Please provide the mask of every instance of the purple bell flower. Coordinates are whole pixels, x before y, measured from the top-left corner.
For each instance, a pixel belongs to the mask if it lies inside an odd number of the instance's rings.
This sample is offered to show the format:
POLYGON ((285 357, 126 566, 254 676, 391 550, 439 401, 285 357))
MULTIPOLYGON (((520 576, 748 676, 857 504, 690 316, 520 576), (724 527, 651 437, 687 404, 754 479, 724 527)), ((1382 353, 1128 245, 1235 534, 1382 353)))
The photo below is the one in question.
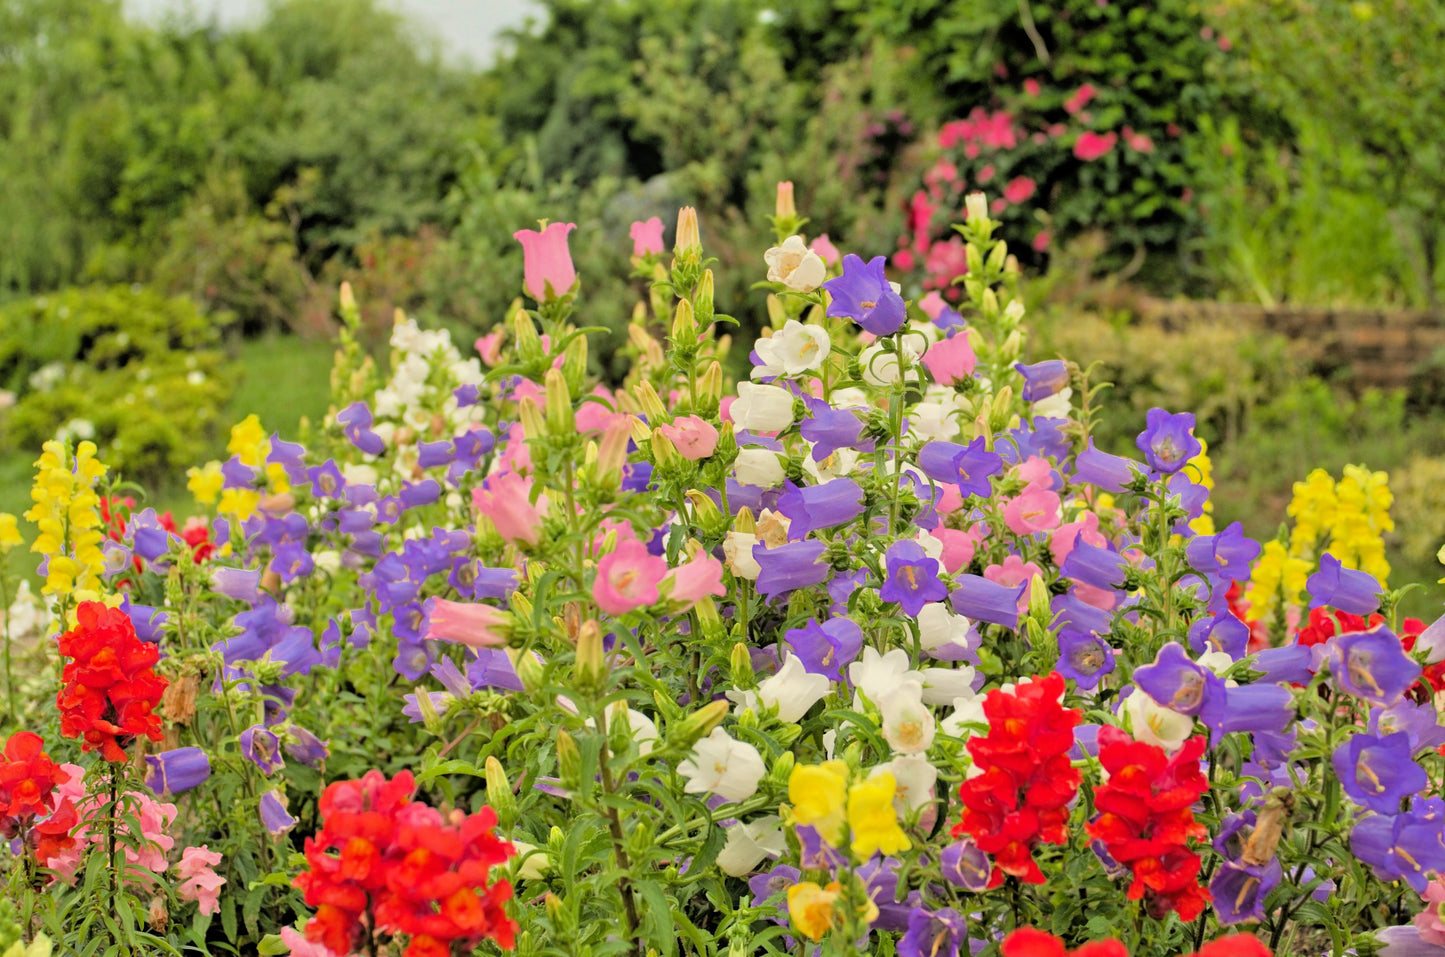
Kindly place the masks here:
POLYGON ((1356 734, 1333 752, 1332 764, 1345 792, 1356 804, 1383 814, 1398 813, 1401 800, 1422 791, 1428 784, 1428 777, 1424 769, 1413 760, 1408 735, 1402 731, 1381 738, 1371 734, 1356 734))
POLYGON ((371 455, 380 455, 385 449, 385 444, 380 435, 370 430, 373 420, 371 411, 365 402, 358 401, 337 413, 336 420, 343 428, 344 433, 349 441, 362 452, 371 455))
POLYGON ((1419 893, 1424 893, 1434 873, 1445 871, 1445 834, 1441 831, 1445 822, 1445 802, 1438 798, 1424 799, 1416 796, 1408 812, 1394 815, 1371 814, 1358 821, 1350 834, 1350 848, 1355 857, 1371 867, 1375 876, 1384 881, 1405 880, 1419 893))
POLYGON ((775 913, 769 919, 781 926, 788 926, 786 898, 787 889, 800 881, 801 873, 798 869, 787 865, 777 865, 770 871, 753 875, 748 879, 748 885, 754 896, 752 907, 762 910, 772 909, 775 913))
POLYGON ((1227 611, 1221 614, 1203 616, 1191 624, 1188 634, 1190 648, 1196 655, 1208 652, 1223 652, 1236 661, 1243 657, 1246 652, 1250 635, 1249 626, 1227 611))
POLYGON ((1027 582, 1014 586, 1004 586, 972 574, 962 574, 955 579, 959 586, 949 594, 949 600, 955 612, 973 620, 993 623, 1016 629, 1018 625, 1018 605, 1029 586, 1027 582))
POLYGON ((168 614, 154 607, 130 603, 129 594, 123 598, 122 608, 130 619, 140 640, 153 644, 158 644, 161 637, 161 630, 168 621, 168 614))
POLYGON ((297 579, 309 576, 315 569, 314 559, 304 545, 296 542, 286 542, 275 549, 269 569, 277 574, 283 583, 289 583, 297 579))
POLYGON ((808 672, 826 676, 831 681, 842 681, 844 667, 853 661, 861 651, 864 639, 860 625, 845 617, 836 617, 822 624, 812 620, 801 628, 789 630, 786 634, 785 641, 808 672))
POLYGON ((1214 731, 1216 742, 1221 734, 1239 732, 1256 733, 1265 732, 1282 733, 1290 727, 1296 717, 1293 705, 1293 696, 1288 689, 1276 684, 1258 683, 1224 688, 1224 695, 1212 697, 1200 715, 1202 721, 1214 731))
POLYGON ((399 494, 399 500, 402 508, 408 510, 437 502, 441 495, 441 486, 433 479, 424 479, 423 481, 406 485, 399 494))
POLYGON ((1416 756, 1428 750, 1433 750, 1445 743, 1445 727, 1439 723, 1439 718, 1433 703, 1415 704, 1405 697, 1389 708, 1371 708, 1368 730, 1370 734, 1381 736, 1402 732, 1408 736, 1411 755, 1416 756))
POLYGON ((1306 587, 1311 596, 1310 608, 1331 607, 1354 615, 1367 616, 1379 608, 1381 586, 1373 576, 1365 572, 1347 568, 1334 556, 1326 553, 1321 556, 1319 570, 1307 580, 1306 587))
POLYGON ((1058 633, 1059 658, 1055 668, 1065 679, 1073 679, 1080 690, 1089 690, 1095 688, 1103 677, 1114 671, 1116 663, 1113 650, 1103 639, 1092 633, 1066 629, 1058 633))
POLYGON ((415 642, 403 640, 398 643, 398 651, 393 660, 393 667, 396 672, 411 681, 416 681, 429 670, 431 663, 431 651, 426 642, 415 642))
POLYGON ((961 839, 944 847, 940 854, 940 864, 943 877, 948 883, 972 892, 980 892, 987 889, 992 873, 992 862, 988 855, 968 839, 961 839))
POLYGON ((1262 921, 1265 917, 1264 905, 1269 894, 1279 883, 1282 877, 1282 867, 1277 859, 1272 858, 1262 867, 1252 867, 1230 862, 1223 863, 1209 884, 1217 920, 1223 927, 1247 921, 1262 921))
POLYGON ((898 957, 959 957, 961 947, 968 941, 967 926, 963 917, 950 907, 932 911, 917 906, 909 915, 907 932, 897 945, 898 957))
POLYGON ((1027 365, 1017 362, 1013 368, 1025 379, 1021 395, 1024 401, 1031 402, 1042 400, 1058 393, 1070 385, 1070 377, 1067 363, 1062 360, 1047 360, 1027 365))
POLYGON ((310 731, 297 725, 291 725, 287 733, 287 740, 284 745, 285 752, 293 759, 309 767, 318 768, 330 754, 327 744, 310 731))
POLYGON ((1181 645, 1171 642, 1162 647, 1152 664, 1136 668, 1132 677, 1136 685, 1162 706, 1185 715, 1198 716, 1208 703, 1223 700, 1225 688, 1223 681, 1212 672, 1192 661, 1181 645))
POLYGON ((937 560, 928 557, 919 543, 905 538, 890 545, 885 555, 887 576, 878 595, 884 602, 897 602, 908 617, 916 617, 926 603, 942 601, 948 594, 947 587, 939 576, 940 566, 937 560))
POLYGON ((196 747, 184 747, 146 756, 147 770, 144 783, 160 798, 184 792, 200 785, 209 778, 211 771, 209 760, 204 750, 196 747))
POLYGON ((1125 583, 1129 563, 1121 554, 1105 547, 1097 546, 1078 540, 1060 567, 1059 573, 1063 577, 1079 583, 1106 590, 1119 591, 1125 583))
POLYGON ((1253 655, 1252 669, 1265 673, 1261 680, 1273 683, 1308 684, 1319 667, 1323 652, 1318 646, 1308 646, 1295 644, 1261 650, 1253 655))
POLYGON ((854 872, 864 882, 865 894, 878 906, 879 915, 871 924, 871 928, 882 931, 902 931, 907 927, 909 907, 897 903, 898 868, 901 861, 892 857, 873 856, 854 872))
POLYGON ((319 498, 338 498, 346 487, 347 483, 339 468, 333 459, 329 459, 321 465, 310 468, 307 473, 312 489, 312 494, 319 498))
POLYGON ((1191 566, 1202 573, 1220 576, 1229 581, 1248 580, 1251 570, 1251 565, 1261 552, 1260 545, 1244 535, 1241 523, 1234 522, 1218 535, 1197 536, 1186 545, 1186 556, 1191 566))
POLYGON ((1391 707, 1418 680, 1422 672, 1421 666, 1406 655, 1397 637, 1386 627, 1382 625, 1373 630, 1336 635, 1327 642, 1331 679, 1339 689, 1381 707, 1391 707))
POLYGON ((304 462, 305 447, 301 444, 287 441, 280 438, 279 433, 272 433, 270 440, 270 447, 266 460, 268 464, 280 464, 289 482, 295 484, 304 484, 308 479, 307 472, 304 462))
POLYGON ((1119 493, 1133 482, 1140 469, 1137 463, 1129 459, 1097 450, 1091 436, 1085 450, 1076 457, 1074 478, 1076 482, 1093 485, 1105 491, 1119 493))
POLYGON ((254 725, 242 732, 239 738, 239 746, 243 756, 268 776, 284 767, 284 760, 281 755, 281 745, 277 735, 264 726, 254 725))
POLYGON ((298 822, 289 813, 285 796, 279 789, 272 789, 261 796, 258 810, 261 821, 269 833, 275 837, 281 837, 291 830, 298 822))
POLYGON ((1056 595, 1051 598, 1050 605, 1054 618, 1056 627, 1062 629, 1066 628, 1103 635, 1109 634, 1112 627, 1112 614, 1082 601, 1071 591, 1063 595, 1056 595))
POLYGON ((1143 452, 1150 467, 1163 475, 1171 475, 1182 469, 1187 462, 1202 452, 1202 446, 1192 433, 1196 420, 1192 413, 1172 414, 1158 407, 1149 410, 1146 417, 1146 430, 1137 438, 1137 446, 1143 452))
POLYGON ((816 828, 808 825, 796 825, 794 830, 800 845, 800 866, 808 870, 835 871, 847 862, 846 858, 821 837, 816 828))
POLYGON ((218 593, 232 599, 254 605, 260 598, 259 586, 262 573, 256 569, 243 569, 218 566, 212 568, 211 577, 212 587, 218 593))
POLYGON ((455 449, 452 442, 443 440, 435 442, 420 442, 417 447, 418 453, 417 465, 423 469, 439 467, 449 465, 455 457, 455 449))
POLYGON ((840 478, 817 485, 799 487, 789 482, 778 500, 778 510, 791 520, 789 535, 794 538, 804 538, 812 531, 831 528, 846 524, 859 516, 863 509, 863 490, 854 480, 840 478))
POLYGON ((843 274, 824 283, 823 287, 831 296, 826 316, 851 318, 867 332, 880 337, 892 335, 902 327, 906 320, 906 306, 900 295, 892 289, 885 275, 885 257, 879 255, 865 264, 858 255, 848 254, 843 257, 843 274))
POLYGON ((770 548, 762 544, 755 545, 751 551, 760 568, 757 583, 758 592, 769 598, 785 595, 798 589, 820 584, 831 575, 831 567, 822 560, 826 547, 821 541, 799 541, 770 548))
POLYGON ((950 442, 938 441, 926 443, 918 453, 918 468, 933 481, 957 484, 962 496, 977 495, 987 498, 993 490, 989 478, 1003 470, 1003 459, 999 454, 987 449, 983 437, 978 437, 966 446, 950 442))
POLYGON ((859 444, 864 424, 851 409, 834 409, 819 400, 805 400, 813 414, 801 422, 800 431, 804 439, 814 444, 810 457, 816 462, 821 462, 841 448, 851 448, 859 444))
POLYGON ((499 648, 482 648, 477 651, 475 659, 468 663, 466 671, 467 679, 472 689, 494 689, 500 691, 520 692, 524 690, 522 683, 505 651, 499 648))
POLYGON ((257 486, 261 476, 260 471, 248 465, 243 464, 239 456, 234 455, 221 465, 223 480, 222 489, 252 489, 257 486))

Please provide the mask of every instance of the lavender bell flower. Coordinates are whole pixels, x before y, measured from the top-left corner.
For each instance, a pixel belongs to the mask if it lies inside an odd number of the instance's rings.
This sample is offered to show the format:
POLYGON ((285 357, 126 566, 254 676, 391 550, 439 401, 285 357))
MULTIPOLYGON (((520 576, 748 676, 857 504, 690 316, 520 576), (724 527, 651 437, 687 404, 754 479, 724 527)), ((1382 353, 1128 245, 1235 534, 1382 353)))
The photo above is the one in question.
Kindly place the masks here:
POLYGON ((900 957, 959 957, 961 946, 968 942, 967 926, 963 917, 950 907, 932 911, 917 906, 909 915, 907 932, 898 944, 897 953, 900 957))
POLYGON ((398 651, 393 660, 393 667, 396 672, 411 681, 415 681, 428 671, 432 660, 431 651, 427 643, 402 640, 398 644, 398 651))
POLYGON ((1061 418, 1043 417, 1033 419, 1032 423, 1009 430, 1002 435, 1007 441, 996 444, 1005 462, 1012 465, 1034 457, 1063 461, 1073 448, 1072 439, 1062 431, 1068 420, 1061 418))
POLYGON ((1136 685, 1162 706, 1182 714, 1196 716, 1212 701, 1222 701, 1225 689, 1223 681, 1211 671, 1193 662, 1180 644, 1171 642, 1161 648, 1152 664, 1136 668, 1132 677, 1136 685))
POLYGON ((285 753, 300 763, 313 768, 319 768, 329 755, 329 746, 307 729, 293 724, 287 731, 288 739, 284 746, 285 753))
POLYGON ((987 889, 992 873, 992 863, 988 855, 969 840, 963 839, 948 845, 940 852, 940 864, 943 877, 948 883, 972 892, 981 892, 987 889))
POLYGON ((1374 630, 1337 635, 1327 642, 1331 679, 1340 690, 1382 707, 1388 707, 1396 703, 1421 675, 1422 667, 1406 655, 1397 637, 1382 624, 1374 630))
POLYGON ((813 870, 834 871, 846 863, 846 858, 837 850, 825 841, 814 827, 807 825, 796 825, 795 833, 800 845, 800 864, 804 869, 813 870))
POLYGON ((417 464, 422 469, 439 467, 449 465, 455 457, 455 448, 452 442, 443 440, 435 442, 419 442, 417 448, 418 453, 417 464))
POLYGON ((1105 590, 1119 591, 1125 584, 1129 563, 1120 553, 1079 540, 1059 568, 1060 576, 1082 584, 1105 590))
POLYGON ((279 789, 273 789, 262 795, 259 805, 259 814, 262 822, 270 834, 276 837, 282 836, 291 830, 298 822, 289 813, 285 796, 279 789))
POLYGON ((1208 886, 1213 899, 1216 918, 1223 927, 1247 921, 1261 921, 1265 918, 1264 904, 1270 893, 1279 883, 1282 877, 1282 867, 1277 859, 1271 858, 1265 865, 1258 867, 1243 866, 1233 862, 1223 863, 1208 886))
POLYGON ((339 498, 347 483, 339 468, 333 459, 328 459, 324 464, 310 468, 307 473, 311 485, 313 495, 319 498, 339 498))
POLYGON ((422 481, 404 486, 398 496, 402 508, 407 510, 434 503, 440 499, 442 486, 433 479, 425 479, 422 481))
POLYGON ((785 637, 786 642, 807 671, 828 677, 830 681, 842 681, 844 667, 855 659, 861 651, 864 639, 861 627, 848 618, 838 617, 821 624, 812 620, 801 628, 789 630, 785 637))
POLYGON ((959 587, 950 593, 949 600, 955 612, 973 620, 993 623, 1016 629, 1018 625, 1018 605, 1029 586, 1027 582, 1012 587, 997 584, 977 575, 963 574, 955 579, 959 587))
POLYGON ((872 928, 881 931, 900 931, 906 928, 910 908, 897 902, 898 867, 901 861, 892 857, 875 856, 858 868, 855 873, 864 883, 866 895, 877 905, 879 912, 878 917, 871 924, 872 928))
POLYGON ((259 768, 264 774, 269 775, 283 768, 285 763, 281 755, 281 749, 279 737, 267 728, 255 724, 242 732, 239 738, 239 746, 244 757, 259 768))
POLYGON ((292 542, 286 542, 275 548, 272 560, 268 566, 269 570, 275 572, 283 583, 289 583, 299 578, 307 577, 315 571, 315 565, 313 557, 303 544, 292 542))
POLYGON ((1332 764, 1345 792, 1356 804, 1383 814, 1398 813, 1401 800, 1422 791, 1428 784, 1428 777, 1424 769, 1413 760, 1408 735, 1402 731, 1381 738, 1371 734, 1356 734, 1333 752, 1332 764))
POLYGON ((1057 394, 1070 384, 1070 376, 1067 364, 1064 360, 1047 360, 1029 365, 1016 363, 1013 368, 1024 378, 1024 384, 1021 395, 1025 402, 1035 402, 1057 394))
POLYGON ((938 441, 926 443, 918 453, 918 468, 933 481, 956 483, 962 496, 976 495, 987 497, 993 492, 989 478, 1003 469, 1003 458, 997 453, 987 449, 983 437, 978 437, 966 446, 950 442, 938 441))
POLYGON ((468 664, 466 671, 468 682, 473 689, 494 689, 500 691, 520 692, 524 690, 522 683, 510 659, 505 651, 499 648, 483 648, 477 650, 475 659, 468 664))
POLYGON ((1355 857, 1371 867, 1376 877, 1384 881, 1405 880, 1419 893, 1423 893, 1429 883, 1431 874, 1445 870, 1445 836, 1441 829, 1445 822, 1445 802, 1438 798, 1415 797, 1408 812, 1394 815, 1371 814, 1358 821, 1350 834, 1350 848, 1355 857))
POLYGON ((838 478, 821 484, 801 487, 788 483, 778 500, 778 510, 791 520, 789 535, 794 538, 802 538, 814 531, 843 525, 858 517, 863 509, 863 490, 854 480, 838 478))
POLYGON ((1220 576, 1229 581, 1249 579, 1252 564, 1261 552, 1261 545, 1244 535, 1241 523, 1233 522, 1220 534, 1194 537, 1186 546, 1186 557, 1192 567, 1203 573, 1220 576))
POLYGON ((1247 650, 1250 635, 1249 626, 1227 611, 1220 614, 1203 616, 1191 624, 1188 634, 1190 648, 1196 655, 1208 652, 1222 652, 1236 661, 1243 657, 1247 650))
POLYGON ((1082 601, 1071 591, 1063 595, 1054 595, 1049 604, 1057 626, 1061 629, 1068 627, 1079 631, 1090 632, 1101 635, 1109 634, 1112 627, 1112 614, 1082 601))
POLYGON ((906 307, 904 301, 888 282, 885 272, 886 257, 877 256, 865 264, 858 255, 848 254, 843 257, 843 274, 826 282, 822 286, 831 296, 826 316, 851 318, 866 331, 879 337, 892 335, 902 327, 906 320, 906 307))
POLYGON ((769 598, 785 595, 798 589, 819 584, 827 580, 831 574, 831 567, 822 560, 826 547, 821 541, 799 541, 770 548, 762 544, 755 545, 751 551, 760 568, 757 583, 758 592, 769 598))
POLYGON ((948 594, 947 587, 939 576, 940 567, 938 561, 927 556, 920 544, 910 539, 903 539, 890 544, 885 556, 887 576, 878 595, 884 602, 897 602, 908 617, 916 617, 925 604, 943 600, 948 594))
POLYGON ((804 439, 814 444, 811 455, 815 462, 821 462, 841 448, 852 448, 859 444, 864 424, 851 409, 834 409, 819 400, 805 400, 813 414, 801 422, 800 431, 804 439))
POLYGON ((167 613, 154 607, 130 603, 129 594, 123 598, 122 608, 130 619, 138 637, 143 641, 153 644, 158 644, 161 637, 161 630, 169 620, 167 613))
POLYGON ((1295 644, 1261 650, 1254 654, 1251 668, 1264 674, 1261 680, 1273 683, 1308 684, 1319 667, 1323 654, 1319 646, 1308 646, 1295 644))
POLYGON ((381 437, 371 429, 373 420, 371 411, 365 402, 358 401, 337 413, 336 422, 341 425, 348 440, 361 451, 370 455, 380 455, 385 449, 385 444, 381 437))
POLYGON ((1138 464, 1129 459, 1097 450, 1091 436, 1085 450, 1078 455, 1075 461, 1075 471, 1074 478, 1076 482, 1093 485, 1105 491, 1116 493, 1121 492, 1133 483, 1140 471, 1138 464))
POLYGON ((1433 750, 1445 743, 1445 727, 1439 723, 1439 718, 1433 703, 1416 704, 1405 698, 1388 708, 1371 708, 1368 730, 1370 734, 1381 736, 1402 732, 1408 736, 1411 754, 1416 756, 1428 750, 1433 750))
POLYGON ((1058 633, 1059 658, 1055 668, 1065 679, 1073 679, 1080 690, 1089 690, 1095 688, 1103 677, 1114 670, 1116 663, 1113 650, 1103 639, 1092 633, 1066 629, 1058 633))
POLYGON ((218 593, 232 599, 254 605, 260 598, 259 587, 262 573, 257 569, 242 569, 219 566, 213 568, 211 574, 212 588, 218 593))
POLYGON ((293 484, 303 484, 308 480, 307 471, 304 463, 305 447, 301 444, 282 440, 278 433, 273 432, 270 438, 270 447, 266 460, 268 464, 280 464, 289 482, 293 484))
POLYGON ((1373 576, 1365 572, 1347 568, 1334 556, 1327 553, 1321 556, 1319 570, 1307 579, 1306 588, 1311 596, 1310 608, 1329 607, 1360 616, 1368 616, 1379 608, 1381 586, 1373 576))
POLYGON ((798 883, 801 878, 801 872, 796 868, 786 865, 777 865, 770 871, 753 875, 748 880, 749 888, 754 895, 752 907, 762 910, 772 909, 775 913, 769 919, 781 926, 788 926, 786 902, 786 893, 788 888, 798 883))
POLYGON ((1163 475, 1171 475, 1183 468, 1188 461, 1201 453, 1202 446, 1192 433, 1196 420, 1192 413, 1172 414, 1158 407, 1149 410, 1146 416, 1146 430, 1137 438, 1137 446, 1143 452, 1150 467, 1163 475))
POLYGON ((195 747, 186 747, 146 756, 147 772, 145 778, 146 785, 159 797, 181 793, 200 785, 207 780, 211 772, 208 756, 202 749, 195 747))
POLYGON ((1245 732, 1254 733, 1265 732, 1284 733, 1296 719, 1291 691, 1279 685, 1264 683, 1226 687, 1223 695, 1211 698, 1200 713, 1200 718, 1214 733, 1215 742, 1224 733, 1245 732))

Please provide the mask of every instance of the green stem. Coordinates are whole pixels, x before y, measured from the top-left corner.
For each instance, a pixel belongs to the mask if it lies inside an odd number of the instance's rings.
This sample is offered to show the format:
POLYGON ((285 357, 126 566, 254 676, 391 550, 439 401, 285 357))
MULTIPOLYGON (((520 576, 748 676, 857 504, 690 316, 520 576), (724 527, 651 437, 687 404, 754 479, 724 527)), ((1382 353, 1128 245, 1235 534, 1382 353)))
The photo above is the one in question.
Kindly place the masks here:
MULTIPOLYGON (((618 812, 608 799, 605 815, 616 861, 623 872, 618 881, 623 903, 626 934, 632 943, 632 950, 635 957, 644 957, 646 950, 644 942, 639 932, 640 921, 631 874, 632 863, 624 845, 624 837, 618 812)), ((598 705, 596 723, 601 740, 599 756, 601 782, 606 798, 610 799, 616 789, 610 767, 610 750, 608 746, 605 706, 598 705)))

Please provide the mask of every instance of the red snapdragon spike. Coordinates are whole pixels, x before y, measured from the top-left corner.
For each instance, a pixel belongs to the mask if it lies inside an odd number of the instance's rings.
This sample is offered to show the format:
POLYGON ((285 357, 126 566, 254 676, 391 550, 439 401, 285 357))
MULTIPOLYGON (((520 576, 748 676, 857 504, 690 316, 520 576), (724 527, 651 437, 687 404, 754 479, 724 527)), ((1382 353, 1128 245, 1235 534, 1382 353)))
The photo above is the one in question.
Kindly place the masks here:
POLYGON ((1099 731, 1099 760, 1111 777, 1095 790, 1095 808, 1101 813, 1085 827, 1090 837, 1101 842, 1112 859, 1129 868, 1134 878, 1127 894, 1130 899, 1144 898, 1150 914, 1161 918, 1172 910, 1186 922, 1196 918, 1210 899, 1208 892, 1197 884, 1201 861, 1186 842, 1207 837, 1207 832, 1193 817, 1192 806, 1209 786, 1198 764, 1206 745, 1203 737, 1190 738, 1172 757, 1156 745, 1135 741, 1120 729, 1108 725, 1099 731))
POLYGON ((129 617, 121 610, 96 602, 83 602, 77 607, 77 627, 59 636, 60 655, 72 659, 64 668, 56 705, 60 710, 62 734, 83 739, 83 751, 99 750, 106 761, 126 761, 125 747, 134 737, 143 736, 156 741, 162 740, 160 717, 153 713, 168 683, 152 670, 160 655, 157 647, 140 640, 129 617))
POLYGON ((1189 957, 1272 957, 1271 951, 1255 936, 1248 934, 1236 934, 1215 940, 1205 945, 1195 954, 1189 957))
POLYGON ((970 739, 967 746, 982 774, 964 782, 959 788, 964 810, 952 832, 955 837, 969 835, 995 862, 991 886, 998 886, 1007 874, 1029 883, 1043 883, 1045 878, 1031 855, 1036 843, 1062 844, 1068 842, 1068 805, 1076 794, 1081 777, 1067 756, 1073 745, 1073 729, 1080 721, 1080 711, 1063 708, 1059 701, 1064 689, 1064 679, 1056 673, 1018 687, 1010 694, 995 690, 985 699, 984 710, 991 726, 987 735, 970 739))
POLYGON ((1073 951, 1067 951, 1062 940, 1046 932, 1026 927, 1010 933, 1003 941, 1000 948, 1001 957, 1129 957, 1125 944, 1113 939, 1087 943, 1073 951))
POLYGON ((416 784, 408 771, 389 781, 376 770, 359 780, 329 785, 321 798, 322 829, 304 845, 309 867, 294 882, 318 913, 306 927, 307 938, 342 954, 353 951, 365 926, 409 937, 406 957, 446 957, 457 941, 469 949, 485 937, 510 950, 517 929, 503 909, 513 892, 506 880, 489 883, 490 869, 516 853, 511 845, 495 836, 496 814, 488 808, 467 817, 456 812, 449 821, 435 809, 412 799, 416 784))

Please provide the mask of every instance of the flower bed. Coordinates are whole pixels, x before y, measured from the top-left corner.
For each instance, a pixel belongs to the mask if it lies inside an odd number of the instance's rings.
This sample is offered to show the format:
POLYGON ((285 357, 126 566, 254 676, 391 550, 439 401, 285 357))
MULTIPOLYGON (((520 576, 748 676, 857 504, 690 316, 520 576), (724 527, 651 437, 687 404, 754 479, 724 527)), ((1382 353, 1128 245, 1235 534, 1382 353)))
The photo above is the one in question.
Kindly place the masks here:
MULTIPOLYGON (((47 443, 33 493, 43 595, 5 578, 8 735, 0 768, 0 829, 11 840, 0 944, 45 934, 61 952, 367 954, 754 954, 1250 955, 1444 947, 1445 804, 1435 695, 1444 685, 1445 625, 1398 620, 1381 547, 1391 505, 1384 476, 1359 468, 1302 482, 1280 539, 1262 545, 1211 521, 1209 461, 1188 414, 1151 409, 1134 460, 1099 452, 1089 436, 1106 411, 1086 373, 1061 359, 1025 365, 1017 270, 980 194, 968 197, 960 307, 910 302, 873 261, 804 242, 790 189, 781 189, 767 271, 773 329, 753 346, 751 378, 726 389, 721 361, 729 346, 695 216, 684 209, 670 257, 656 222, 633 227, 635 277, 647 286, 631 329, 632 373, 615 391, 589 380, 586 314, 563 223, 521 233, 530 299, 466 359, 448 337, 398 318, 386 377, 356 344, 357 306, 344 288, 332 416, 304 444, 267 434, 253 416, 233 428, 229 459, 192 468, 190 486, 205 514, 183 525, 119 497, 91 444, 47 443)), ((18 524, 0 516, 0 543, 18 571, 18 524)))

